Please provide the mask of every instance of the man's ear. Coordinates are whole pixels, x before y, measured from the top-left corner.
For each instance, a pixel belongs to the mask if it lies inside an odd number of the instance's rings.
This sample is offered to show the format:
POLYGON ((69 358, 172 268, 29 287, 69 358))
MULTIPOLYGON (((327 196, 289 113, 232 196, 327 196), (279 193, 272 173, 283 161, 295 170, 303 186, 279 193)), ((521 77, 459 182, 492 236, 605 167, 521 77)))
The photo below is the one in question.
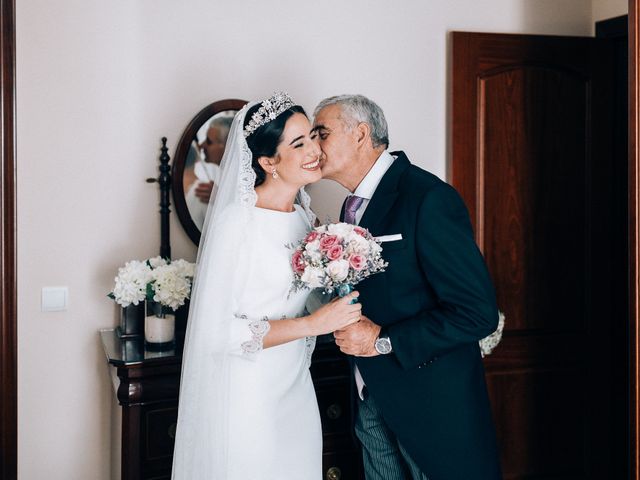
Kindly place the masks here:
POLYGON ((360 122, 355 128, 355 132, 356 140, 358 148, 371 144, 370 137, 371 132, 369 124, 364 122, 360 122))

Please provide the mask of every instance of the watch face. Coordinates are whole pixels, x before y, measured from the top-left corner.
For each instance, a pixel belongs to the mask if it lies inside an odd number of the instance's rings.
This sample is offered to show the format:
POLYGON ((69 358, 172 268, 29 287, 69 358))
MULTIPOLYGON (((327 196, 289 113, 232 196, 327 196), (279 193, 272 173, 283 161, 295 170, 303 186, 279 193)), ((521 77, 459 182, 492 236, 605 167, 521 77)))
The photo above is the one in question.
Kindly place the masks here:
POLYGON ((380 354, 387 354, 391 352, 391 343, 389 339, 390 338, 378 338, 375 343, 375 347, 376 351, 380 354))

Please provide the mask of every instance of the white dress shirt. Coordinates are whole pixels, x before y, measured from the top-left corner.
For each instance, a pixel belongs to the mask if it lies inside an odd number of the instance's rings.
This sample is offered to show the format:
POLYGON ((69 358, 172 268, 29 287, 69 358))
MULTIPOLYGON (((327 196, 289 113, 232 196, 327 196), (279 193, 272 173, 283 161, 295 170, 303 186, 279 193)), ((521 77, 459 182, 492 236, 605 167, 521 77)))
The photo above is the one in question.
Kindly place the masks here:
MULTIPOLYGON (((366 209, 381 180, 395 159, 386 149, 378 158, 370 170, 353 193, 353 195, 364 198, 363 202, 357 210, 355 216, 356 224, 359 224, 366 209)), ((364 400, 362 391, 365 385, 364 381, 356 364, 354 368, 355 379, 360 399, 364 400)))

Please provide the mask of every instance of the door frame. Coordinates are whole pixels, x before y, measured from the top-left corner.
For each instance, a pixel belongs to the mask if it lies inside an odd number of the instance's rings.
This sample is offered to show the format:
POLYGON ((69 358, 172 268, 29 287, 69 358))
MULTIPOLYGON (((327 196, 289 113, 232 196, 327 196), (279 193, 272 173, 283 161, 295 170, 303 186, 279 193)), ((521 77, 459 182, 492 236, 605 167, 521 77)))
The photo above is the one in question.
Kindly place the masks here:
POLYGON ((640 123, 639 119, 640 111, 640 67, 638 59, 640 52, 639 38, 640 32, 640 0, 629 0, 629 115, 629 188, 629 285, 630 359, 631 363, 630 394, 630 433, 631 453, 630 463, 631 479, 640 480, 640 295, 640 191, 640 123))
POLYGON ((9 480, 17 478, 17 290, 16 247, 16 158, 15 123, 16 119, 15 98, 15 0, 0 0, 0 56, 2 61, 0 68, 0 102, 2 131, 0 135, 0 186, 1 190, 0 199, 2 206, 0 217, 0 281, 2 286, 0 293, 0 477, 9 480))

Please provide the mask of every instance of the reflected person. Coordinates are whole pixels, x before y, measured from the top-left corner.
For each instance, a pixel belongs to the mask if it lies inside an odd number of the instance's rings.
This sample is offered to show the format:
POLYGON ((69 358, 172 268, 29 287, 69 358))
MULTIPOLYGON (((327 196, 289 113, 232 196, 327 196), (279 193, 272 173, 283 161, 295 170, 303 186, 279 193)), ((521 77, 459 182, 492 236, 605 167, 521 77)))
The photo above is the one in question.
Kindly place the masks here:
POLYGON ((213 186, 219 179, 219 165, 224 153, 225 145, 233 117, 227 116, 216 116, 210 121, 205 138, 198 146, 200 154, 193 167, 194 180, 186 190, 185 199, 191 216, 198 229, 202 229, 213 186))

